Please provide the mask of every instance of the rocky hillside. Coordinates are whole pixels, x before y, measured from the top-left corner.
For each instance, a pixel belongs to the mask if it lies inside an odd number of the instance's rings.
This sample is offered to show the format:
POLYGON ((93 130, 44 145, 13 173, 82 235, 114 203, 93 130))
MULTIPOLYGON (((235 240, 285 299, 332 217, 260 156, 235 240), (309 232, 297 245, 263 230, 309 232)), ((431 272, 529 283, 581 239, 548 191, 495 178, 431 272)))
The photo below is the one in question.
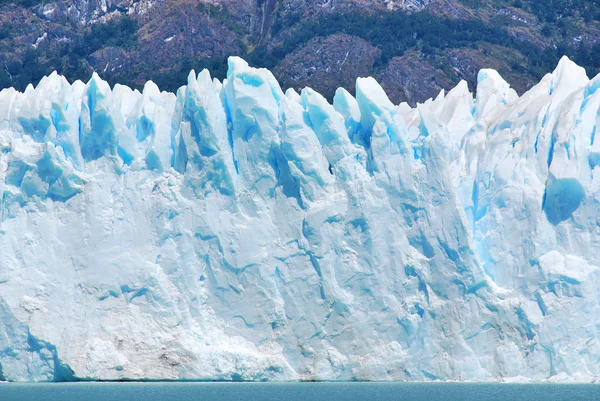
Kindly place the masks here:
POLYGON ((330 97, 340 84, 352 91, 356 76, 373 75, 379 80, 395 102, 407 101, 412 104, 427 99, 465 79, 473 89, 478 69, 485 67, 496 68, 520 93, 528 89, 566 53, 587 69, 589 75, 595 75, 600 67, 600 0, 551 0, 544 2, 532 0, 113 0, 0 0, 0 87, 14 86, 22 90, 54 69, 72 79, 87 79, 93 70, 112 83, 120 81, 137 87, 150 78, 164 89, 174 90, 183 83, 190 69, 207 68, 220 79, 225 75, 227 55, 240 55, 254 65, 272 68, 282 85, 299 88, 309 85, 330 97))

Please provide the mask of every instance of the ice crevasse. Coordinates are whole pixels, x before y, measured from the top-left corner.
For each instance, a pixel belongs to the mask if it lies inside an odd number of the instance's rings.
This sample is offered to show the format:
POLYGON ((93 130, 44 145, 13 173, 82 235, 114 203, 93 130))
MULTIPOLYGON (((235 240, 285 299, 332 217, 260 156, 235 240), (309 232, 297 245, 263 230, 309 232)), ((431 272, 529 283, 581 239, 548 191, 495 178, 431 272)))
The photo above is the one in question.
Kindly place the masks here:
POLYGON ((154 379, 277 380, 353 380, 596 381, 600 376, 600 138, 596 133, 600 103, 600 77, 589 80, 584 70, 565 58, 531 90, 519 97, 493 69, 480 71, 475 98, 464 82, 415 108, 393 104, 373 78, 357 79, 355 96, 340 88, 331 103, 312 89, 283 91, 269 70, 251 68, 240 58, 230 58, 227 79, 220 83, 205 71, 191 74, 176 94, 163 92, 150 81, 141 92, 117 84, 112 88, 95 74, 87 84, 53 74, 21 93, 11 88, 0 91, 0 380, 154 379))

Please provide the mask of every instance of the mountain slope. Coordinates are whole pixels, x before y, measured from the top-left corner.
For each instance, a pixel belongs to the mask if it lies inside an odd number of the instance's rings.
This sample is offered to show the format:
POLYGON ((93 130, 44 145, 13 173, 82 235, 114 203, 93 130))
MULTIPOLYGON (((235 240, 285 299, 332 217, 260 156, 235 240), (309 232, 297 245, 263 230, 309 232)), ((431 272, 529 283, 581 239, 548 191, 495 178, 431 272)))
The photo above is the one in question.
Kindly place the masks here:
POLYGON ((121 82, 139 88, 150 78, 164 89, 175 91, 191 68, 207 68, 222 80, 225 76, 227 55, 241 55, 254 66, 271 68, 283 85, 300 89, 305 86, 313 87, 331 100, 337 82, 352 92, 354 80, 359 76, 371 75, 378 78, 395 103, 406 101, 413 105, 454 86, 463 78, 474 91, 477 71, 482 68, 494 68, 501 72, 520 94, 528 89, 556 64, 562 55, 567 54, 587 69, 589 75, 596 75, 600 63, 598 42, 600 10, 596 1, 555 0, 539 7, 540 2, 497 0, 378 1, 374 0, 224 0, 208 2, 203 0, 149 1, 124 0, 118 1, 61 0, 54 2, 18 1, 5 0, 0 3, 0 87, 16 87, 20 89, 55 70, 71 79, 88 79, 94 69, 111 83, 121 82))

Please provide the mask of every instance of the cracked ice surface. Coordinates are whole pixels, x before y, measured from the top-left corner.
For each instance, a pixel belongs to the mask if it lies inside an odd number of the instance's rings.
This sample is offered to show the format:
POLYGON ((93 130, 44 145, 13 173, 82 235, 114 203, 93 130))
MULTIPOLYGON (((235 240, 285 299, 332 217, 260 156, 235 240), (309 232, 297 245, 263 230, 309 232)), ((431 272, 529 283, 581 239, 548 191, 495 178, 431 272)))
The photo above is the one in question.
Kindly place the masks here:
POLYGON ((358 79, 355 96, 340 88, 332 105, 314 90, 282 91, 270 71, 250 68, 242 59, 230 58, 228 77, 222 84, 204 71, 190 76, 176 94, 162 92, 150 81, 141 93, 119 85, 112 88, 96 75, 86 84, 53 74, 22 93, 9 88, 0 93, 0 380, 157 379, 294 380, 298 379, 453 380, 595 380, 600 376, 599 303, 600 275, 596 261, 600 244, 600 143, 596 138, 600 93, 600 78, 589 80, 583 70, 564 58, 555 71, 520 98, 494 70, 481 70, 475 99, 464 83, 415 108, 393 105, 375 79, 358 79))

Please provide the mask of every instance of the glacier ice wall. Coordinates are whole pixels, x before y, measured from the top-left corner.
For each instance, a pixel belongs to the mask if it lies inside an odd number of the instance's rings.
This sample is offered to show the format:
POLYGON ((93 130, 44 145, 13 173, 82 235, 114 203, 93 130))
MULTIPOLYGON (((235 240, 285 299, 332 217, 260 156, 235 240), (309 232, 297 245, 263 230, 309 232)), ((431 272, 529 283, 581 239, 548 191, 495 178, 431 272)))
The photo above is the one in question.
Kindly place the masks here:
POLYGON ((600 96, 600 77, 589 81, 583 69, 564 58, 555 71, 520 98, 494 70, 481 70, 475 99, 464 83, 415 108, 392 104, 373 78, 357 79, 356 97, 340 88, 332 104, 311 89, 282 91, 270 71, 251 68, 241 59, 231 57, 227 79, 222 83, 202 71, 174 94, 163 92, 149 81, 141 93, 119 84, 112 89, 95 74, 87 84, 53 74, 22 93, 9 88, 0 93, 0 380, 139 379, 308 380, 596 380, 600 375, 600 273, 596 261, 600 246, 600 140, 596 136, 600 96))

